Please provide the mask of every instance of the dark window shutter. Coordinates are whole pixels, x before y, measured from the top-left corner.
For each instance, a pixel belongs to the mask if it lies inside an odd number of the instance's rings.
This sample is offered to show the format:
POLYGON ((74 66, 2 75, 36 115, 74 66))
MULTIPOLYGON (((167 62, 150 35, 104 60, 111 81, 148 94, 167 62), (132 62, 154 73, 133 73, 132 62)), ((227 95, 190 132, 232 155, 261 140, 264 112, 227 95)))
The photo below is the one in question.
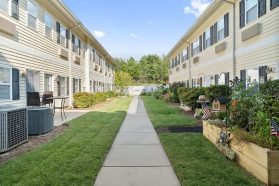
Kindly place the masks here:
POLYGON ((19 9, 18 0, 12 0, 12 17, 18 20, 19 18, 19 9))
POLYGON ((277 7, 279 6, 279 0, 270 0, 270 10, 272 10, 277 7))
POLYGON ((70 30, 66 29, 66 48, 70 47, 69 46, 69 35, 70 37, 69 31, 70 30))
POLYGON ((79 79, 79 92, 81 92, 81 79, 79 79))
POLYGON ((226 15, 225 13, 224 20, 224 37, 228 37, 229 35, 229 13, 227 13, 226 15))
POLYGON ((260 17, 266 13, 266 0, 258 0, 258 17, 260 17))
POLYGON ((67 77, 67 95, 69 95, 69 77, 67 77))
POLYGON ((203 49, 207 48, 206 47, 205 41, 206 43, 205 38, 205 31, 203 34, 203 49))
POLYGON ((19 100, 20 98, 20 94, 19 79, 19 70, 14 68, 12 70, 12 99, 15 100, 19 100))
POLYGON ((242 0, 239 4, 240 19, 240 28, 244 27, 245 25, 245 0, 242 0))
POLYGON ((204 78, 200 77, 200 87, 202 87, 203 83, 203 79, 204 78))
POLYGON ((187 51, 186 60, 190 59, 189 58, 189 47, 187 47, 187 51))
POLYGON ((190 87, 194 87, 194 80, 192 78, 192 86, 190 87))
POLYGON ((190 87, 190 83, 188 79, 187 82, 187 87, 190 87))
POLYGON ((57 38, 57 43, 60 44, 60 23, 58 22, 56 22, 56 26, 57 38))
POLYGON ((193 43, 191 43, 191 55, 193 58, 193 43))
POLYGON ((226 73, 225 74, 225 84, 229 86, 229 72, 228 72, 226 73))
POLYGON ((61 85, 60 87, 61 80, 60 76, 57 76, 57 81, 58 79, 57 84, 57 92, 58 96, 61 96, 61 85))
POLYGON ((219 79, 219 75, 217 73, 215 76, 215 85, 218 85, 219 79))
POLYGON ((72 49, 74 52, 75 42, 75 36, 76 35, 72 34, 72 49))
MULTIPOLYGON (((267 66, 262 66, 260 67, 259 68, 259 78, 263 78, 264 82, 267 82, 267 66)), ((260 82, 261 84, 261 81, 260 82)))
POLYGON ((243 83, 243 86, 246 87, 246 70, 244 69, 245 70, 240 70, 240 82, 243 83))
POLYGON ((79 38, 78 43, 79 49, 78 53, 80 56, 81 52, 81 40, 79 38))
POLYGON ((73 82, 72 80, 73 84, 72 86, 73 88, 73 93, 75 93, 75 78, 73 78, 73 82))
POLYGON ((203 43, 202 39, 202 35, 200 35, 199 40, 199 52, 203 51, 202 50, 202 41, 203 43))
POLYGON ((210 29, 210 45, 213 45, 213 38, 214 26, 211 26, 210 29))
POLYGON ((214 25, 213 32, 213 44, 217 43, 217 21, 214 25))

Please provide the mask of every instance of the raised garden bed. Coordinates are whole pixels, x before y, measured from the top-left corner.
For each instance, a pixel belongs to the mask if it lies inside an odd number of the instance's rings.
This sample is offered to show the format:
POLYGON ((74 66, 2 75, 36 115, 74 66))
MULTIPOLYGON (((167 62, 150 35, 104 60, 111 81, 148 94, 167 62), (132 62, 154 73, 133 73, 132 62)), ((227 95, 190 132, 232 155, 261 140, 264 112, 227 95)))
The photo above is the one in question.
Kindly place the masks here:
MULTIPOLYGON (((229 145, 231 149, 235 152, 235 161, 249 172, 260 180, 264 183, 270 185, 279 185, 279 151, 273 151, 267 148, 263 148, 259 146, 249 142, 239 141, 235 139, 232 134, 230 139, 230 143, 229 145)), ((217 146, 217 140, 219 137, 219 133, 221 132, 221 128, 215 126, 210 124, 206 121, 203 121, 203 135, 213 143, 213 144, 217 146)))

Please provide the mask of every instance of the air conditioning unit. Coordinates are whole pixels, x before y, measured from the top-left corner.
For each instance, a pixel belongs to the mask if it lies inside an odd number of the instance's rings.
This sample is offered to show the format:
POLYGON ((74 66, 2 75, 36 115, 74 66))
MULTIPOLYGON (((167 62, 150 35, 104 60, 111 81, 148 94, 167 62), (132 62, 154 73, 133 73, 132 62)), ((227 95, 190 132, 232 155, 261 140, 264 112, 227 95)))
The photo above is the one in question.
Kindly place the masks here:
POLYGON ((25 108, 21 108, 9 107, 11 108, 4 107, 0 107, 0 153, 3 152, 7 151, 27 141, 28 140, 27 109, 25 108))

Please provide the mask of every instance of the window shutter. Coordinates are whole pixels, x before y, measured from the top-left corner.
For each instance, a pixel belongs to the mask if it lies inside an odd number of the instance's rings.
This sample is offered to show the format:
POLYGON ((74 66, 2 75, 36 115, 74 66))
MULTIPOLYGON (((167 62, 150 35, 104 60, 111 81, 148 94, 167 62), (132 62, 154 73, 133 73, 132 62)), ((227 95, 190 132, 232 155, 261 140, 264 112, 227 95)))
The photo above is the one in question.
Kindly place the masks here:
POLYGON ((205 40, 205 31, 203 34, 203 49, 207 48, 206 47, 205 40))
POLYGON ((19 80, 19 70, 14 68, 12 70, 12 99, 14 100, 18 100, 20 99, 20 95, 19 80))
POLYGON ((72 50, 74 53, 75 41, 75 36, 76 35, 72 34, 72 50))
POLYGON ((19 13, 18 0, 12 0, 12 17, 18 20, 19 18, 19 13))
POLYGON ((224 20, 224 37, 228 37, 229 35, 229 13, 227 13, 226 15, 225 13, 224 20))
POLYGON ((215 85, 218 85, 219 75, 217 73, 215 76, 215 85))
POLYGON ((210 29, 210 45, 213 45, 213 38, 214 26, 211 26, 210 29))
POLYGON ((187 51, 186 60, 190 59, 189 58, 189 47, 187 47, 187 51))
POLYGON ((67 95, 69 95, 69 77, 67 77, 67 95))
POLYGON ((193 43, 191 43, 191 55, 193 58, 193 43))
POLYGON ((200 77, 200 87, 202 87, 203 83, 203 79, 204 78, 200 77))
POLYGON ((79 79, 79 92, 81 92, 81 79, 79 79))
POLYGON ((272 10, 277 7, 279 6, 279 0, 270 0, 270 10, 272 10))
POLYGON ((194 87, 194 80, 192 78, 192 86, 190 87, 194 87))
POLYGON ((81 40, 79 38, 78 43, 79 49, 78 53, 80 56, 81 52, 81 40))
POLYGON ((225 74, 225 84, 229 86, 229 72, 228 72, 226 73, 225 74))
POLYGON ((73 82, 72 80, 73 84, 72 86, 73 88, 73 95, 75 92, 75 78, 73 78, 73 82))
POLYGON ((203 51, 202 50, 202 41, 203 43, 202 39, 202 35, 200 35, 199 40, 199 52, 203 51))
POLYGON ((258 17, 260 17, 266 13, 266 0, 258 0, 258 17))
POLYGON ((69 46, 69 31, 70 30, 66 29, 66 48, 70 47, 69 46))
POLYGON ((57 43, 60 44, 60 23, 58 22, 56 22, 56 26, 57 38, 57 43))
POLYGON ((190 83, 188 79, 187 82, 187 87, 190 87, 190 83))
POLYGON ((243 83, 243 86, 246 87, 246 70, 244 69, 245 70, 240 70, 240 82, 243 83))
POLYGON ((262 66, 260 67, 259 68, 259 76, 260 80, 263 79, 263 82, 261 80, 260 83, 263 83, 267 82, 267 71, 266 73, 267 69, 267 66, 262 66))
POLYGON ((57 84, 57 92, 58 96, 61 96, 61 85, 60 87, 61 80, 60 76, 57 76, 57 81, 58 79, 57 84))
POLYGON ((217 21, 214 25, 213 32, 213 44, 217 43, 217 21))
POLYGON ((240 19, 240 28, 244 27, 245 25, 245 0, 242 0, 239 4, 240 19))

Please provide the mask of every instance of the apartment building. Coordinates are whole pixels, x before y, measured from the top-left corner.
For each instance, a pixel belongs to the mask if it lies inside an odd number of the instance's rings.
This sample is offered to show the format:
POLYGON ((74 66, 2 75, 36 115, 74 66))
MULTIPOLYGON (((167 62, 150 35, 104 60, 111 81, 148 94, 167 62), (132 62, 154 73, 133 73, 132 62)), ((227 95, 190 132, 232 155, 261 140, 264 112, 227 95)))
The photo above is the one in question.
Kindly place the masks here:
POLYGON ((105 49, 78 19, 74 15, 61 0, 0 0, 0 104, 10 104, 20 106, 26 106, 26 92, 38 92, 53 91, 54 96, 70 96, 66 103, 71 106, 73 99, 73 93, 82 91, 91 92, 107 91, 113 89, 114 62, 113 59, 105 49))
POLYGON ((265 82, 269 79, 279 79, 279 0, 214 0, 193 25, 169 52, 168 57, 170 61, 169 68, 169 82, 184 82, 191 87, 216 85, 217 84, 227 84, 236 77, 244 81, 256 81, 261 83, 265 82))

